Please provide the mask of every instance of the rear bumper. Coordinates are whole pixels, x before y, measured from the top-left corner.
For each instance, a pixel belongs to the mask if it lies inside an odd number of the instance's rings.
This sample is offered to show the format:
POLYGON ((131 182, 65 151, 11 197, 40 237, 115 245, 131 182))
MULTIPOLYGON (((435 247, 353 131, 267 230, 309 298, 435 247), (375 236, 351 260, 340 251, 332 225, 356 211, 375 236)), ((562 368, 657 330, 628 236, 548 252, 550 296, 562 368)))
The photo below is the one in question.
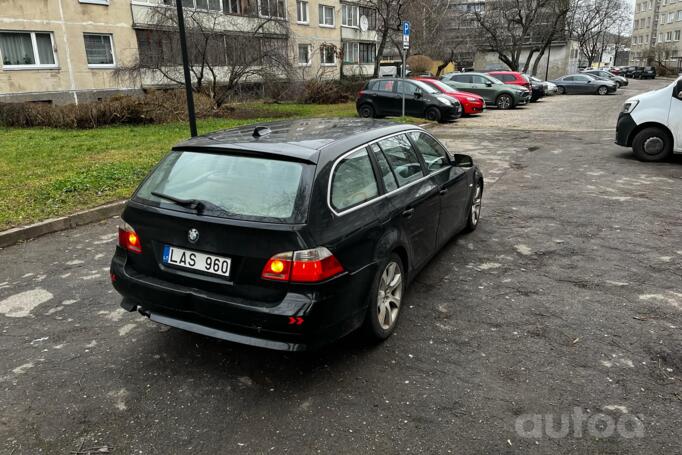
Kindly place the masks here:
POLYGON ((246 300, 208 292, 180 285, 137 273, 126 265, 126 254, 117 252, 112 261, 111 272, 115 277, 112 285, 124 297, 120 306, 129 311, 137 310, 156 322, 188 331, 243 344, 284 351, 300 351, 314 349, 328 344, 358 328, 363 322, 366 310, 366 296, 376 272, 376 266, 369 266, 353 274, 347 273, 322 284, 314 286, 307 292, 288 292, 280 301, 272 303, 246 300))
POLYGON ((617 124, 616 133, 616 138, 615 143, 622 146, 627 147, 631 146, 632 142, 632 134, 635 129, 637 125, 630 114, 620 113, 617 124))

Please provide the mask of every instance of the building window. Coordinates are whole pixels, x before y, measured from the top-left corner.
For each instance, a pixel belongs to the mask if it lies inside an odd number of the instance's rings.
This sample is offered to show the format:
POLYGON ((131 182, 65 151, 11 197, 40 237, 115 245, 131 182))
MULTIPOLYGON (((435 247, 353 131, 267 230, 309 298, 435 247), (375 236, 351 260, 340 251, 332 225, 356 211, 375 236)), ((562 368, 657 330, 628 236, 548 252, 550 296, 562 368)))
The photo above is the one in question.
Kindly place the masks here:
POLYGON ((299 65, 306 65, 304 66, 310 65, 311 61, 311 46, 308 44, 298 44, 298 61, 299 65))
POLYGON ((285 0, 259 0, 259 12, 262 17, 280 18, 282 19, 286 18, 286 4, 285 0))
POLYGON ((79 3, 89 4, 108 5, 109 5, 109 0, 79 0, 79 3))
POLYGON ((335 27, 335 14, 334 7, 330 6, 323 5, 319 5, 319 25, 325 27, 335 27))
POLYGON ((353 27, 359 27, 359 10, 358 6, 354 5, 346 4, 342 4, 342 26, 353 27))
POLYGON ((223 0, 223 8, 224 13, 229 14, 239 14, 241 13, 241 9, 240 0, 223 0))
MULTIPOLYGON (((182 0, 182 4, 184 8, 208 11, 222 11, 222 7, 221 0, 182 0)), ((168 0, 164 0, 163 3, 173 7, 175 3, 173 0, 172 4, 168 0)))
POLYGON ((376 56, 376 43, 359 43, 359 64, 374 64, 376 56))
POLYGON ((682 21, 682 10, 679 10, 677 13, 677 21, 682 21))
POLYGON ((308 24, 309 22, 309 2, 304 0, 297 0, 296 4, 297 10, 297 23, 308 24))
POLYGON ((360 18, 366 17, 368 21, 368 30, 376 30, 377 24, 377 14, 375 9, 366 7, 359 7, 359 14, 360 18))
POLYGON ((343 59, 344 63, 357 64, 359 61, 358 55, 359 51, 359 43, 355 42, 344 42, 344 50, 343 59))
POLYGON ((320 48, 320 52, 321 64, 325 66, 331 66, 336 65, 336 50, 334 46, 330 45, 322 45, 320 48))
POLYGON ((5 68, 20 68, 24 67, 31 68, 55 68, 57 65, 54 49, 53 35, 49 32, 0 32, 0 57, 5 68))
POLYGON ((112 35, 106 34, 84 34, 84 38, 85 48, 88 66, 93 67, 111 67, 115 65, 112 39, 112 35))

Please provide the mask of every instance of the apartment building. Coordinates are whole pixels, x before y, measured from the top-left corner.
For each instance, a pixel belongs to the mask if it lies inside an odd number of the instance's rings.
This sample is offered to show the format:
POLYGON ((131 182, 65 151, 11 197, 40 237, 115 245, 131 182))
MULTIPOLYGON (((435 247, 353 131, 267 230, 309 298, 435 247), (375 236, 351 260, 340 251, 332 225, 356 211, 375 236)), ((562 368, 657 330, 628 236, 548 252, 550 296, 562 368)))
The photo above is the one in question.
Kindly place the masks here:
MULTIPOLYGON (((93 101, 113 94, 139 92, 144 88, 172 85, 182 80, 181 62, 174 0, 6 0, 11 3, 0 14, 0 101, 39 101, 61 103, 93 101), (122 68, 135 69, 128 78, 122 68)), ((376 57, 377 13, 367 2, 360 0, 182 0, 190 45, 190 60, 210 62, 209 67, 193 72, 193 79, 215 74, 219 83, 228 83, 238 75, 242 81, 260 81, 271 76, 281 76, 285 65, 290 76, 301 79, 319 78, 336 79, 342 76, 371 75, 376 57), (192 46, 203 41, 204 47, 192 46), (209 59, 198 54, 209 53, 209 59)))
POLYGON ((682 0, 636 0, 630 58, 630 64, 643 66, 661 62, 672 69, 682 70, 682 0))
POLYGON ((139 89, 116 81, 112 74, 116 66, 137 57, 137 40, 131 26, 131 6, 125 2, 110 0, 4 0, 0 16, 0 101, 39 101, 65 103, 93 100, 116 93, 125 93, 139 89))

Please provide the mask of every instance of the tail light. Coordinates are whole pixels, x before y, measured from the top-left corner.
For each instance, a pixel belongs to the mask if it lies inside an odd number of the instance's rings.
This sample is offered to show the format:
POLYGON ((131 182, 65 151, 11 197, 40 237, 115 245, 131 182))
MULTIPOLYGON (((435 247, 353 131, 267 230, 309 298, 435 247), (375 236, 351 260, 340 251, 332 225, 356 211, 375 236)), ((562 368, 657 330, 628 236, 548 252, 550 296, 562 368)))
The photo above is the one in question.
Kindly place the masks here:
POLYGON ((313 283, 323 281, 344 272, 343 267, 328 249, 324 247, 319 247, 314 249, 281 253, 274 256, 268 260, 262 272, 262 278, 268 280, 302 283, 313 283))
POLYGON ((357 95, 359 97, 363 96, 364 94, 365 96, 365 90, 363 89, 364 90, 360 90, 357 95))
POLYGON ((119 231, 119 246, 120 246, 128 251, 138 254, 142 252, 140 238, 132 227, 132 226, 124 222, 119 226, 118 233, 119 231))

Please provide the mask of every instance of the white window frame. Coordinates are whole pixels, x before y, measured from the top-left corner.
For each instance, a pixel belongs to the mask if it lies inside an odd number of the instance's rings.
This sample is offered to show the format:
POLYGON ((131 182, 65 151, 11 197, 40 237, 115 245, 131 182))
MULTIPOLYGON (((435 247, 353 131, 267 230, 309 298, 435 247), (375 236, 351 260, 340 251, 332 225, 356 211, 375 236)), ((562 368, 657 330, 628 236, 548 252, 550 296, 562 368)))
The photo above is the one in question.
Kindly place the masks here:
POLYGON ((344 49, 343 62, 345 64, 354 65, 358 65, 359 63, 359 42, 353 42, 347 41, 343 43, 343 51, 344 49), (354 47, 356 60, 352 61, 346 60, 347 53, 346 50, 346 46, 350 46, 354 47))
POLYGON ((115 50, 114 43, 113 34, 109 33, 94 33, 87 32, 83 33, 83 38, 87 35, 96 36, 108 36, 111 46, 112 64, 91 64, 87 63, 87 49, 85 46, 85 39, 83 42, 85 53, 86 61, 88 68, 95 69, 108 69, 115 68, 117 63, 115 50))
POLYGON ((303 67, 307 67, 311 66, 312 62, 312 45, 310 44, 303 44, 299 43, 297 49, 297 60, 298 66, 303 67), (302 63, 300 60, 300 50, 301 46, 306 46, 308 50, 308 58, 307 63, 302 63))
POLYGON ((328 28, 335 28, 336 25, 335 20, 335 7, 331 5, 320 4, 318 8, 318 23, 319 27, 328 28), (331 8, 332 14, 331 13, 332 21, 332 25, 325 23, 327 16, 327 10, 331 8), (320 15, 320 7, 321 9, 322 15, 320 15))
MULTIPOLYGON (((257 0, 258 15, 262 18, 266 18, 283 20, 287 20, 288 18, 288 7, 287 0, 284 0, 284 15, 282 16, 278 16, 266 15, 262 13, 262 9, 261 5, 263 0, 257 0)), ((276 3, 277 0, 275 0, 276 3)), ((269 0, 264 0, 267 1, 269 0)))
POLYGON ((336 53, 332 45, 322 45, 320 48, 320 62, 321 66, 326 67, 333 67, 337 66, 337 58, 336 53), (324 62, 324 53, 326 48, 329 48, 333 50, 332 54, 333 58, 333 62, 332 63, 328 63, 324 62))
POLYGON ((341 21, 342 28, 343 27, 359 29, 359 6, 346 3, 342 3, 341 8, 342 23, 341 21), (349 8, 353 8, 355 12, 354 16, 354 20, 355 24, 345 24, 347 16, 346 11, 349 8))
POLYGON ((307 25, 310 23, 310 19, 309 0, 296 0, 296 14, 297 24, 302 24, 307 25), (305 20, 301 20, 301 13, 305 11, 305 20))
POLYGON ((47 69, 54 69, 59 68, 59 63, 57 53, 55 50, 55 41, 53 32, 49 31, 28 31, 6 30, 0 30, 0 32, 5 33, 30 34, 33 52, 36 63, 34 64, 6 65, 2 64, 2 57, 0 54, 0 64, 3 70, 24 70, 47 69), (41 64, 35 35, 38 33, 49 34, 51 42, 53 54, 54 64, 41 64))
POLYGON ((682 31, 678 30, 677 29, 674 33, 674 41, 680 41, 682 33, 682 31))
POLYGON ((110 1, 108 0, 79 0, 79 3, 86 4, 91 4, 108 6, 110 3, 110 1))

